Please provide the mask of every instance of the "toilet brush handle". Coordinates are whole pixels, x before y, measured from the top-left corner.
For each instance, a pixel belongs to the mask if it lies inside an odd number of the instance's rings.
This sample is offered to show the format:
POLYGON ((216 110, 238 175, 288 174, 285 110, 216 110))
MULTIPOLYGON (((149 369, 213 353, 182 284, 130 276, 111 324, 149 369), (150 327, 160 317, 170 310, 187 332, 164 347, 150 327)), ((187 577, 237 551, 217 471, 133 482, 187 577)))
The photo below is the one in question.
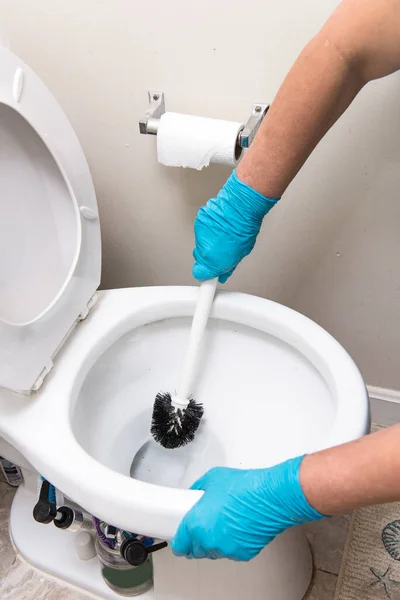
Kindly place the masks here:
POLYGON ((173 400, 175 404, 187 405, 189 397, 193 391, 193 386, 200 357, 201 344, 208 320, 215 294, 218 278, 201 282, 190 334, 190 339, 180 384, 177 395, 173 400))

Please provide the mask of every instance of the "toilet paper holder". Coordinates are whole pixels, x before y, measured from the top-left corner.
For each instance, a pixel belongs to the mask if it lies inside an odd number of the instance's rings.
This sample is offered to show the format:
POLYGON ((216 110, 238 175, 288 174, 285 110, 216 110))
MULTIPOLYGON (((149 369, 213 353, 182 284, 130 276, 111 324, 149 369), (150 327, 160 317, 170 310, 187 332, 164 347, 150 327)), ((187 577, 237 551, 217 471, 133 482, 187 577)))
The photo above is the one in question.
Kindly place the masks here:
MULTIPOLYGON (((165 97, 163 92, 157 91, 149 91, 148 94, 149 105, 143 117, 139 122, 139 129, 141 134, 157 135, 160 118, 165 112, 165 97)), ((247 122, 238 134, 237 147, 242 148, 248 148, 251 144, 270 106, 263 103, 255 103, 252 108, 251 114, 247 122)))

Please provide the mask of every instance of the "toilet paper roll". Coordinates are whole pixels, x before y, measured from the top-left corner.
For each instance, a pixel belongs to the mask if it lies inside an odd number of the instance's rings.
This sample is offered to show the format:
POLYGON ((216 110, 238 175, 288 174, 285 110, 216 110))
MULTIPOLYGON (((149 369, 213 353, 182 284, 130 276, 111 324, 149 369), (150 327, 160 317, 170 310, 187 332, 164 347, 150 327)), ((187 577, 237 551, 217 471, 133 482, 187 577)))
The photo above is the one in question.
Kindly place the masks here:
POLYGON ((215 163, 235 167, 238 163, 243 149, 237 144, 238 134, 243 128, 243 124, 236 122, 207 118, 176 113, 166 112, 161 116, 157 134, 157 143, 158 161, 167 166, 176 166, 187 167, 200 170, 211 163, 215 163))

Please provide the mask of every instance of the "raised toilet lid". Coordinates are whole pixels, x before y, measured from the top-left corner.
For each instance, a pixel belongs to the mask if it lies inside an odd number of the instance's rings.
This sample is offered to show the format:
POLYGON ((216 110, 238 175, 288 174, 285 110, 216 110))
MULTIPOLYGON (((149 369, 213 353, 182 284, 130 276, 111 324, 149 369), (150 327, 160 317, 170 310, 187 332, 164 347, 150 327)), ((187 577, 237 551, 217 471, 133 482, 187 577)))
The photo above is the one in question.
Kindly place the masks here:
POLYGON ((36 74, 17 57, 5 48, 0 48, 0 387, 27 392, 38 388, 47 372, 51 369, 54 354, 79 317, 85 315, 100 281, 101 261, 100 225, 94 187, 85 157, 71 124, 53 96, 36 74))

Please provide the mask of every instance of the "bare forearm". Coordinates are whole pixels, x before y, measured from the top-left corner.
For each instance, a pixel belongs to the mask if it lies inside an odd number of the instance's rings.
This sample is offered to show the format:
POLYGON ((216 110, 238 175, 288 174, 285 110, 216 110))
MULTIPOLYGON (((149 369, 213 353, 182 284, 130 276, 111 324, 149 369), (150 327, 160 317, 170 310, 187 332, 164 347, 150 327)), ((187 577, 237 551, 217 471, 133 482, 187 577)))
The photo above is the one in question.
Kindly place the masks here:
POLYGON ((322 38, 317 37, 305 49, 289 73, 269 111, 249 151, 237 169, 238 177, 243 181, 267 197, 280 197, 326 132, 345 110, 362 87, 362 81, 355 76, 335 46, 331 44, 325 44, 322 38))
POLYGON ((343 513, 360 507, 400 500, 400 424, 367 436, 359 440, 307 456, 303 460, 300 471, 300 479, 302 488, 309 503, 322 514, 331 515, 343 513))
POLYGON ((365 83, 372 79, 384 76, 400 68, 400 0, 344 0, 321 31, 306 47, 292 68, 281 87, 249 151, 237 169, 237 177, 267 197, 280 197, 321 139, 347 108, 365 83))

